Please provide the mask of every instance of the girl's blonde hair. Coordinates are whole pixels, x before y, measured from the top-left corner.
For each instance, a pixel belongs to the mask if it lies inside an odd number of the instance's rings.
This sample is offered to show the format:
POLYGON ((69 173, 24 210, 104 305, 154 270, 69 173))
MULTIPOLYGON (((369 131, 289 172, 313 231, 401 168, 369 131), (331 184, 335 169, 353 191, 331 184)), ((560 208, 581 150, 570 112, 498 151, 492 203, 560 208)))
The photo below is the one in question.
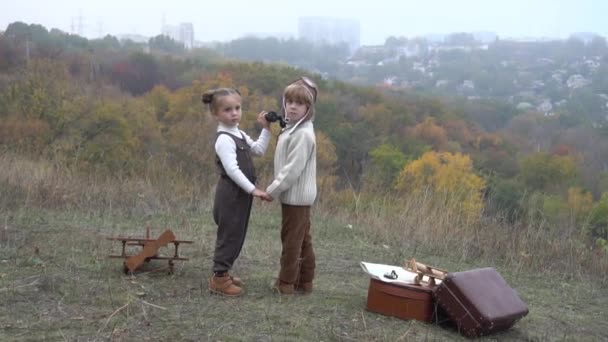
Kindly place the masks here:
POLYGON ((210 113, 214 115, 214 114, 219 108, 220 99, 225 96, 236 95, 240 98, 241 96, 240 92, 234 88, 218 88, 212 89, 207 91, 203 93, 202 98, 202 102, 208 106, 210 113))

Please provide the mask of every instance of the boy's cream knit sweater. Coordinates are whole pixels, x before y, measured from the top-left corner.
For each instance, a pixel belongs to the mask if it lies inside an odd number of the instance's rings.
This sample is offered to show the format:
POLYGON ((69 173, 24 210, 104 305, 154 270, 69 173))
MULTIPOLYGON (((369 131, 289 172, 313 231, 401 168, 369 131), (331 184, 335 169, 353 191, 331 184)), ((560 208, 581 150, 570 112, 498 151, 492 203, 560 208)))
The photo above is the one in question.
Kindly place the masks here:
POLYGON ((274 180, 266 190, 273 198, 278 199, 284 204, 309 206, 313 204, 317 195, 316 176, 316 140, 312 121, 305 121, 293 128, 287 127, 285 131, 279 135, 274 158, 274 180))

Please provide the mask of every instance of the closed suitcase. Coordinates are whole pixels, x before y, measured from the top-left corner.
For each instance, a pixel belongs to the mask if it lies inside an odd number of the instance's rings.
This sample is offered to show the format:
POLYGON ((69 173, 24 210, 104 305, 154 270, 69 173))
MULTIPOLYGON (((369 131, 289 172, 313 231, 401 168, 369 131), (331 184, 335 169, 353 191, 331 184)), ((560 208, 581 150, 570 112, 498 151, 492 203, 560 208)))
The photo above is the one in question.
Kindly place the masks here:
POLYGON ((367 310, 405 320, 414 319, 427 322, 433 321, 434 312, 433 291, 438 287, 434 286, 397 284, 384 282, 371 278, 367 298, 367 310))
POLYGON ((528 313, 528 307, 519 297, 516 292, 511 288, 494 268, 483 268, 460 272, 449 273, 441 284, 437 286, 434 295, 437 303, 454 323, 462 334, 469 337, 475 337, 489 334, 509 328, 528 313))

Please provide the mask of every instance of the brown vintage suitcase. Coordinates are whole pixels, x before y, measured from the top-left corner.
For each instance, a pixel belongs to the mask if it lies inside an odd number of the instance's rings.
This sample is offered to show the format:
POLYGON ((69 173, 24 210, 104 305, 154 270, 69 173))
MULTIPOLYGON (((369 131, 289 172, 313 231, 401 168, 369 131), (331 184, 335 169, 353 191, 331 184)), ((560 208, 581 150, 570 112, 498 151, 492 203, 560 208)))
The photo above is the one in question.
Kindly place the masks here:
POLYGON ((528 313, 528 307, 519 297, 516 292, 511 288, 494 268, 483 268, 460 272, 449 273, 441 284, 437 286, 434 295, 437 303, 443 310, 450 320, 454 322, 461 333, 466 336, 471 337, 486 335, 509 328, 528 313))
POLYGON ((367 298, 367 309, 370 311, 406 320, 413 319, 428 322, 432 322, 434 314, 433 292, 438 286, 413 285, 397 284, 384 282, 371 278, 367 298))

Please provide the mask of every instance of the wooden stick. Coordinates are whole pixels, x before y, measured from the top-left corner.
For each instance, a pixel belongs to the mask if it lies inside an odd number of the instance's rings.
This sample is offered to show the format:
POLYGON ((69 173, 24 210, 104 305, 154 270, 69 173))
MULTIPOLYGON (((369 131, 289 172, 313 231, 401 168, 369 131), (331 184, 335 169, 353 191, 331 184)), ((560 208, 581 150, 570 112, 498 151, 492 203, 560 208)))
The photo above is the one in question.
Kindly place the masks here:
POLYGON ((127 302, 126 304, 117 309, 107 318, 105 323, 103 327, 98 330, 97 334, 99 334, 100 331, 106 328, 112 317, 125 308, 129 306, 131 302, 127 302))
POLYGON ((37 279, 32 282, 28 284, 12 287, 8 287, 0 289, 0 292, 7 291, 9 290, 21 288, 36 285, 38 283, 39 279, 37 279))
POLYGON ((141 299, 137 299, 140 301, 144 304, 149 306, 163 310, 167 310, 167 308, 154 304, 148 302, 141 299))

